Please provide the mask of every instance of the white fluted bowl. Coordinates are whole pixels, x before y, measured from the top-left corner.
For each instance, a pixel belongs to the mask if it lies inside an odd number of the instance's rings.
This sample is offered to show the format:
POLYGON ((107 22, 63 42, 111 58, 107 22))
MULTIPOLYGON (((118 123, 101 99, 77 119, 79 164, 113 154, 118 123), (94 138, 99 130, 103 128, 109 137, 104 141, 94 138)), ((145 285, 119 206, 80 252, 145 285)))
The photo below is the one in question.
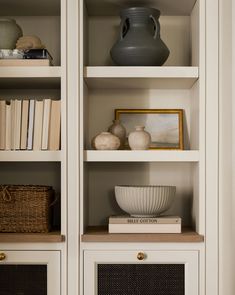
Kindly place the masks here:
POLYGON ((115 186, 115 194, 116 200, 121 209, 128 213, 134 217, 152 217, 157 216, 169 209, 173 201, 175 194, 176 190, 176 186, 130 186, 124 185, 122 186, 115 186))

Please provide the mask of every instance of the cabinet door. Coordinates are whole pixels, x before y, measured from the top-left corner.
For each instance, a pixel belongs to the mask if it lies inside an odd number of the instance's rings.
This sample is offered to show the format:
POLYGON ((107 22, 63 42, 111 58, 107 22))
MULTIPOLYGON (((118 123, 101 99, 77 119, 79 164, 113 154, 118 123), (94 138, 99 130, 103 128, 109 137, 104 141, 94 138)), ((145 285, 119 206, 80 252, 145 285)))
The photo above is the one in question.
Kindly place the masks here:
POLYGON ((131 295, 198 295, 198 251, 140 251, 84 251, 84 295, 122 295, 126 294, 131 295))
POLYGON ((49 295, 60 294, 60 251, 0 251, 0 295, 49 295))

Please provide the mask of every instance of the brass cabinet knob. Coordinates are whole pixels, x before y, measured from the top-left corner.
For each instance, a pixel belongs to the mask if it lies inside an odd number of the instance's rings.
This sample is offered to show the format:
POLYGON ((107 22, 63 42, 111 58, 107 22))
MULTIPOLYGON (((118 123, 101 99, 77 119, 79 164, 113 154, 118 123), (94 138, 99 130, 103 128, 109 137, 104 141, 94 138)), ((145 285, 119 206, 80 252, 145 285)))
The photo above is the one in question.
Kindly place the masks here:
POLYGON ((6 256, 6 254, 4 253, 0 253, 0 261, 1 261, 5 260, 6 256))
POLYGON ((139 252, 137 255, 137 259, 141 261, 145 259, 146 256, 145 255, 143 252, 139 252))

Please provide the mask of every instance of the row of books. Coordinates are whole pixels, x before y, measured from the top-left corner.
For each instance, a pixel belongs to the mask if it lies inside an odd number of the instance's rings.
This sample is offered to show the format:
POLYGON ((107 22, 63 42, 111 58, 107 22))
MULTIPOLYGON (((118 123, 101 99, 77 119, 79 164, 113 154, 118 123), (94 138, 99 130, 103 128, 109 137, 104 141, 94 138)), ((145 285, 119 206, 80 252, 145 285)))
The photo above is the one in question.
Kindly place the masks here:
POLYGON ((133 217, 124 215, 122 216, 110 216, 109 219, 109 226, 108 224, 109 233, 181 233, 181 218, 178 216, 170 216, 150 217, 152 218, 144 217, 133 217))
POLYGON ((60 148, 61 100, 43 99, 39 100, 31 99, 12 99, 10 100, 0 100, 0 150, 59 150, 60 148))

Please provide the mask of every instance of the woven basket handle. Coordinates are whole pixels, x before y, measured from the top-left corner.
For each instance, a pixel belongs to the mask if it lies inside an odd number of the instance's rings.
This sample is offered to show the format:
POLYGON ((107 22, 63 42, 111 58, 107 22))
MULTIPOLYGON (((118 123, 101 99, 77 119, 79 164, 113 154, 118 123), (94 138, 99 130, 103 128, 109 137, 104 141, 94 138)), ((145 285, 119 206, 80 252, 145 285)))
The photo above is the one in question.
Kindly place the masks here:
POLYGON ((2 197, 3 201, 7 202, 11 202, 12 201, 12 197, 8 189, 8 186, 0 185, 0 189, 1 191, 0 193, 2 197))

